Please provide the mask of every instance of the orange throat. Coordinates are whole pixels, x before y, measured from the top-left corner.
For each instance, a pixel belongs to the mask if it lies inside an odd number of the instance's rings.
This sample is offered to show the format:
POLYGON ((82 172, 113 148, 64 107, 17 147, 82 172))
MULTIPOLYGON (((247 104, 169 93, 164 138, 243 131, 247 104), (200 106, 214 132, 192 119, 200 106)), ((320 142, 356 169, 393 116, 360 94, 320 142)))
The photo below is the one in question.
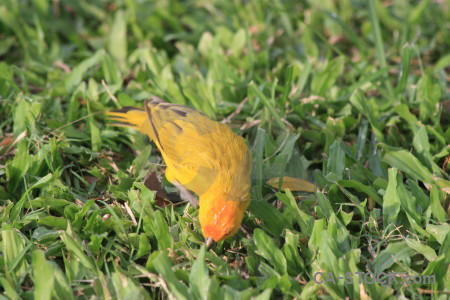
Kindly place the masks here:
POLYGON ((209 199, 205 197, 200 197, 200 204, 199 217, 203 235, 206 238, 211 237, 217 242, 232 236, 238 231, 246 209, 249 203, 249 200, 242 201, 232 200, 223 200, 223 197, 219 197, 215 199, 209 199))

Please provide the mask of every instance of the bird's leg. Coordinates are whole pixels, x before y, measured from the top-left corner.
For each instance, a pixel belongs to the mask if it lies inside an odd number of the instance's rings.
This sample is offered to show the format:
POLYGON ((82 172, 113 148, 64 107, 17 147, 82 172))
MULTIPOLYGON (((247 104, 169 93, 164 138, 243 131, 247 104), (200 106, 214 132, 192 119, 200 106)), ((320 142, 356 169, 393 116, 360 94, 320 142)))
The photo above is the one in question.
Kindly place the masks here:
POLYGON ((240 226, 241 231, 245 234, 248 239, 252 239, 253 238, 252 234, 247 230, 247 228, 243 225, 240 226))
POLYGON ((175 181, 171 183, 180 191, 180 198, 185 201, 189 201, 194 208, 197 208, 198 204, 198 199, 188 190, 182 185, 179 183, 175 181))

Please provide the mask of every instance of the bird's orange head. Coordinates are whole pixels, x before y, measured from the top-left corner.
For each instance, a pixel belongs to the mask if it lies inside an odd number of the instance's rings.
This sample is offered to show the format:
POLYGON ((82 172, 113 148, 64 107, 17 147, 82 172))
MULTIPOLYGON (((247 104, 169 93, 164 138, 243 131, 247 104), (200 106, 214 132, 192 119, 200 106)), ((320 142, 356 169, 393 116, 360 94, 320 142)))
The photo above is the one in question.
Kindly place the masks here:
POLYGON ((250 201, 249 195, 230 200, 224 197, 219 197, 214 200, 204 199, 200 198, 200 203, 199 218, 203 235, 206 239, 211 238, 216 242, 226 239, 236 234, 239 229, 246 209, 250 201))

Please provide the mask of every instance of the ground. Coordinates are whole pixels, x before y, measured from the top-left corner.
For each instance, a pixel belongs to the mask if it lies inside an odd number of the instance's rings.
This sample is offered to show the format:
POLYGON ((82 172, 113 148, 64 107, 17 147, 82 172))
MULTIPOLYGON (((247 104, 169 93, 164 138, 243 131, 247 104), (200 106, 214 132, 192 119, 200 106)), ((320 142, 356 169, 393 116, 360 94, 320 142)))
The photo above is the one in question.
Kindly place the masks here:
MULTIPOLYGON (((0 299, 152 299, 260 299, 357 298, 370 299, 423 298, 446 299, 450 296, 449 158, 450 154, 450 1, 443 0, 239 1, 53 0, 3 0, 0 4, 0 290, 0 299), (252 156, 252 203, 243 221, 244 230, 206 251, 198 220, 198 210, 185 203, 159 201, 143 181, 150 171, 162 180, 165 166, 160 154, 147 137, 132 130, 108 126, 104 112, 125 106, 141 106, 152 95, 196 109, 219 121, 224 121, 247 140, 252 156), (287 176, 296 178, 283 186, 278 178, 287 176)), ((166 181, 162 181, 169 194, 177 191, 166 181)))

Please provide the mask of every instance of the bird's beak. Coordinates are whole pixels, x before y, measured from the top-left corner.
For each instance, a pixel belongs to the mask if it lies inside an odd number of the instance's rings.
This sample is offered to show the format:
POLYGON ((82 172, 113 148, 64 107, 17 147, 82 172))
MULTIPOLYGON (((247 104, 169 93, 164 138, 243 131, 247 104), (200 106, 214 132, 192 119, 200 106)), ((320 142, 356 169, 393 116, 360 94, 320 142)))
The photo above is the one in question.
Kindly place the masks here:
POLYGON ((213 246, 215 242, 214 242, 213 238, 209 237, 207 239, 206 237, 205 243, 208 251, 212 246, 213 246))

